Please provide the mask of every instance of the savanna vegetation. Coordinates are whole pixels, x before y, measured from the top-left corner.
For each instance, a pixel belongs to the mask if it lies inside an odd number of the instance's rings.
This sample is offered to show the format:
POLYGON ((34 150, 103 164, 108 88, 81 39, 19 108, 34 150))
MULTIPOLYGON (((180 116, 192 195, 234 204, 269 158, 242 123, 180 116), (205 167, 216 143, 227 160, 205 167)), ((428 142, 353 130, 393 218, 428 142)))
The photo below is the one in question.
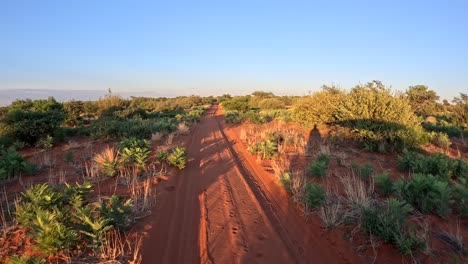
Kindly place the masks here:
POLYGON ((434 222, 432 215, 460 231, 460 222, 466 220, 468 192, 468 167, 466 139, 467 133, 468 96, 462 93, 450 103, 446 100, 442 102, 437 94, 424 85, 411 86, 404 92, 395 91, 379 81, 373 81, 347 90, 331 86, 323 86, 321 90, 302 97, 284 97, 265 92, 256 92, 247 96, 225 97, 222 102, 226 123, 243 124, 238 133, 250 154, 257 156, 257 161, 271 168, 279 182, 299 205, 307 216, 317 216, 322 219, 323 227, 330 230, 342 225, 351 239, 359 233, 366 236, 375 254, 380 243, 391 243, 410 260, 417 261, 428 257, 440 261, 436 256, 440 250, 432 247, 436 240, 451 248, 450 261, 463 261, 466 252, 460 232, 447 231, 434 222))
POLYGON ((191 124, 199 122, 201 116, 214 99, 195 96, 172 98, 136 98, 124 99, 109 92, 97 101, 72 101, 61 103, 51 97, 46 100, 17 100, 0 110, 0 180, 8 188, 15 188, 21 191, 9 193, 4 186, 1 205, 2 212, 1 217, 3 236, 0 243, 4 249, 0 253, 0 262, 22 263, 71 262, 79 261, 89 263, 112 261, 123 263, 141 263, 140 247, 142 236, 130 231, 130 227, 144 216, 148 215, 155 202, 154 184, 174 167, 181 171, 187 164, 186 151, 178 137, 189 134, 191 124), (22 153, 32 151, 36 154, 26 158, 22 153))
POLYGON ((222 106, 225 122, 234 129, 239 128, 239 138, 250 155, 257 158, 258 166, 269 167, 289 196, 307 216, 320 218, 324 228, 328 230, 340 227, 347 238, 364 237, 375 254, 382 243, 391 244, 408 259, 418 261, 426 257, 437 259, 440 250, 432 247, 435 239, 452 249, 451 260, 463 262, 466 254, 463 237, 443 228, 441 222, 452 227, 468 216, 468 168, 466 138, 468 134, 468 96, 462 93, 451 102, 440 102, 437 94, 424 85, 411 86, 404 92, 395 91, 379 81, 373 81, 347 90, 331 86, 323 86, 321 90, 305 96, 277 96, 270 92, 257 91, 247 96, 222 95, 218 97, 136 98, 125 99, 109 92, 100 100, 60 102, 51 97, 45 100, 17 100, 7 107, 0 108, 0 181, 4 187, 1 201, 3 238, 0 242, 0 261, 15 263, 45 263, 49 261, 121 262, 140 263, 141 236, 131 231, 132 225, 149 213, 156 200, 154 186, 169 173, 185 169, 189 163, 183 140, 211 104, 218 103, 222 106))

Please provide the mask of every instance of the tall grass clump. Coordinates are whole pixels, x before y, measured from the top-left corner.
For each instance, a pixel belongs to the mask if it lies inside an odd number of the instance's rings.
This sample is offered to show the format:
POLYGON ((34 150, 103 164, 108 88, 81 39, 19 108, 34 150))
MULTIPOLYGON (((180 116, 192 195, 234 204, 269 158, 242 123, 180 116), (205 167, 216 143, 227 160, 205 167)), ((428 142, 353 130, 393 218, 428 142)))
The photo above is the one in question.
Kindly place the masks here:
POLYGON ((94 156, 94 162, 97 164, 100 171, 102 173, 106 176, 111 177, 116 176, 121 166, 121 159, 118 152, 115 148, 108 147, 100 153, 94 156))

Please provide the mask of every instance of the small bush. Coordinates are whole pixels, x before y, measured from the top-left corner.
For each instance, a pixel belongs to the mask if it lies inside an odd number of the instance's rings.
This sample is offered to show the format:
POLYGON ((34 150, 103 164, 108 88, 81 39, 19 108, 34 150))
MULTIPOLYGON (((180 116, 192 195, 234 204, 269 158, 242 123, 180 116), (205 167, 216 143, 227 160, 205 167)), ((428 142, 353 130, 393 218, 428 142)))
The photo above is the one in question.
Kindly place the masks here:
POLYGON ((361 165, 355 162, 352 162, 351 164, 351 168, 354 174, 359 176, 366 180, 370 178, 372 175, 374 171, 374 167, 371 164, 361 165))
POLYGON ((31 164, 26 161, 13 147, 8 148, 4 148, 0 146, 0 181, 10 179, 18 176, 22 173, 30 174, 34 172, 35 167, 31 164))
POLYGON ((452 202, 452 190, 447 181, 442 181, 431 175, 419 174, 413 174, 411 178, 401 179, 395 182, 395 189, 398 196, 414 206, 424 213, 434 213, 442 217, 443 217, 451 213, 451 209, 450 206, 452 202))
POLYGON ((459 184, 455 184, 453 188, 454 194, 455 207, 457 208, 460 215, 465 217, 468 216, 468 189, 465 185, 459 184))
POLYGON ((307 168, 308 173, 312 176, 322 178, 326 176, 328 171, 329 163, 331 158, 330 154, 321 152, 323 153, 320 153, 315 161, 309 164, 307 168))
POLYGON ((361 218, 361 228, 367 233, 379 236, 384 240, 395 244, 403 254, 409 254, 414 251, 424 248, 425 243, 420 239, 410 234, 405 226, 406 226, 406 220, 408 215, 412 210, 411 206, 405 203, 390 197, 383 205, 378 205, 374 207, 363 208, 361 218))
POLYGON ((338 125, 352 129, 355 139, 363 142, 368 150, 387 152, 400 151, 404 148, 416 148, 420 143, 424 134, 419 119, 415 114, 408 100, 402 94, 395 94, 388 88, 378 81, 374 81, 366 84, 357 86, 342 100, 341 100, 334 115, 338 125))
POLYGON ((432 132, 430 135, 430 139, 431 143, 437 146, 445 149, 449 148, 451 144, 451 140, 449 138, 447 134, 440 132, 432 132))
POLYGON ((240 118, 244 121, 248 121, 253 124, 263 124, 267 123, 271 121, 271 118, 268 116, 260 113, 260 112, 252 110, 246 112, 241 114, 240 118))
POLYGON ((291 173, 289 172, 284 172, 286 173, 282 173, 279 178, 280 183, 282 184, 287 191, 290 191, 291 189, 291 183, 292 185, 291 178, 291 173))
POLYGON ((26 234, 32 238, 34 248, 47 256, 62 254, 67 254, 76 249, 82 250, 87 248, 97 249, 104 244, 106 234, 113 226, 118 227, 128 224, 132 211, 132 206, 128 199, 125 203, 121 198, 114 196, 108 202, 103 202, 100 207, 95 203, 87 203, 87 196, 91 190, 91 184, 86 183, 72 185, 66 184, 64 189, 53 188, 46 184, 33 186, 22 193, 23 198, 16 204, 15 215, 15 221, 28 230, 26 234))
POLYGON ((230 111, 225 113, 225 119, 226 123, 240 123, 241 121, 240 116, 238 112, 230 111))
POLYGON ((457 178, 461 181, 464 181, 464 179, 468 179, 468 162, 463 159, 453 159, 441 153, 437 153, 427 157, 419 154, 405 150, 404 149, 403 154, 398 160, 399 169, 409 171, 416 173, 431 174, 442 180, 446 181, 453 177, 457 178))
POLYGON ((305 203, 307 207, 313 209, 318 208, 323 205, 326 201, 326 194, 321 185, 312 182, 308 182, 305 187, 305 203))
POLYGON ((263 159, 270 159, 278 153, 277 145, 276 143, 269 140, 265 140, 267 141, 262 141, 255 143, 252 145, 248 147, 248 150, 252 155, 257 154, 261 154, 263 159))
POLYGON ((36 148, 47 149, 51 149, 53 146, 54 138, 49 135, 46 136, 38 140, 36 144, 36 148))
POLYGON ((109 224, 110 224, 121 230, 123 230, 128 227, 131 223, 132 219, 131 220, 131 215, 133 207, 133 201, 129 199, 125 200, 121 197, 114 195, 108 200, 102 199, 100 206, 100 214, 109 220, 109 224))
POLYGON ((150 141, 143 139, 138 139, 133 137, 131 138, 127 138, 123 139, 120 143, 120 155, 124 163, 130 164, 134 164, 140 169, 145 169, 148 158, 151 153, 150 149, 150 141))
POLYGON ((307 169, 308 173, 312 176, 322 178, 326 176, 327 174, 328 169, 328 165, 326 162, 320 161, 317 161, 310 163, 307 169))
POLYGON ((184 148, 176 147, 167 157, 166 159, 169 165, 176 167, 180 170, 184 169, 186 165, 187 162, 186 157, 186 152, 184 148))
POLYGON ((1 119, 1 123, 6 127, 7 135, 11 135, 15 140, 23 142, 33 146, 39 140, 55 133, 62 123, 65 117, 63 113, 58 111, 40 112, 17 110, 12 110, 5 117, 1 119))
POLYGON ((385 173, 381 173, 374 176, 374 181, 377 188, 379 192, 386 196, 390 194, 393 190, 393 183, 388 173, 384 172, 385 173))

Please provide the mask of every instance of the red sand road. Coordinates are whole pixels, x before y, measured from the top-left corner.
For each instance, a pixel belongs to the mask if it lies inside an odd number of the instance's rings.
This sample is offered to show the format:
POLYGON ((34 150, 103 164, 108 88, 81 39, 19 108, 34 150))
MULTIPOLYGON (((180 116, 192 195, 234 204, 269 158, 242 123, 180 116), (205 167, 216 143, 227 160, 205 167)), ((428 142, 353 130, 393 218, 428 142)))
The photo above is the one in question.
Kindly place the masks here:
POLYGON ((344 241, 339 233, 325 235, 319 223, 307 222, 296 207, 291 204, 286 194, 265 171, 255 168, 255 162, 228 140, 236 138, 222 129, 222 118, 216 106, 213 106, 202 119, 200 124, 192 128, 190 141, 187 146, 188 164, 185 169, 158 186, 158 203, 148 224, 148 235, 143 244, 143 263, 359 263, 363 260, 355 256, 351 246, 344 241))

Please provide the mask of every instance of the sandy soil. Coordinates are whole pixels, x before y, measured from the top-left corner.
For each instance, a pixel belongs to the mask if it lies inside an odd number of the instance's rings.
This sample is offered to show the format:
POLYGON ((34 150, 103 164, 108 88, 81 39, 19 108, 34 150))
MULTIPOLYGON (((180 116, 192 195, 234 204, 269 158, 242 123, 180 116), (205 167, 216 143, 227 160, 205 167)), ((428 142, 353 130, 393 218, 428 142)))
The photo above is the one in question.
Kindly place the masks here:
POLYGON ((362 263, 339 232, 325 234, 319 223, 308 223, 296 207, 291 205, 286 192, 282 190, 266 172, 253 166, 255 161, 247 156, 234 142, 229 142, 236 137, 223 129, 221 112, 214 105, 202 119, 200 124, 193 129, 191 138, 187 145, 189 161, 187 168, 158 185, 158 203, 146 225, 147 236, 143 245, 143 263, 323 263, 362 263))

